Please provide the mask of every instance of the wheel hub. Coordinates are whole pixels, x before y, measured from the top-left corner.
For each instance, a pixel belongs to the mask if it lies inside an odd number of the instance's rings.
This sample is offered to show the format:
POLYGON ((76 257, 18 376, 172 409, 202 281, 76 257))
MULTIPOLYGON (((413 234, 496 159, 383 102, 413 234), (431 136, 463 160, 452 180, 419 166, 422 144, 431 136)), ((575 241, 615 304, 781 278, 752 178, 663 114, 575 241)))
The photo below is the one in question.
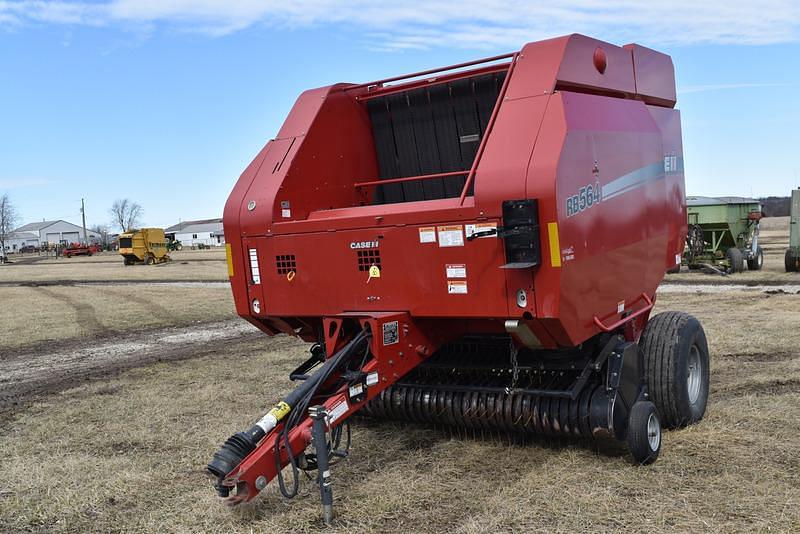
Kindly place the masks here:
POLYGON ((648 440, 651 450, 657 451, 660 445, 661 433, 661 426, 655 413, 651 413, 648 418, 647 425, 647 434, 648 440))
POLYGON ((702 364, 699 351, 696 345, 692 345, 688 357, 687 386, 687 390, 690 404, 695 404, 699 397, 702 384, 702 364))

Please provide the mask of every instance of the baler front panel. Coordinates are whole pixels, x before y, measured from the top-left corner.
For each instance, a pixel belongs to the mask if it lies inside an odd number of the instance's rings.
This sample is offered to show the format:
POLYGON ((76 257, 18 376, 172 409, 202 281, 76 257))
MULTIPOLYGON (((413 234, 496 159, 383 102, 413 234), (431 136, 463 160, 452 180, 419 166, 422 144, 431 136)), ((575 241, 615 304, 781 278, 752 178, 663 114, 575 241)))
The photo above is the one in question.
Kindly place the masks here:
MULTIPOLYGON (((505 270, 500 268, 505 262, 502 240, 492 235, 468 241, 465 235, 474 228, 459 221, 428 226, 392 227, 281 235, 249 239, 244 245, 250 250, 256 250, 260 284, 250 284, 250 298, 260 298, 262 316, 329 316, 356 311, 407 311, 418 317, 489 317, 504 318, 510 314, 521 317, 524 312, 533 310, 532 295, 530 306, 509 312, 505 270)), ((496 221, 474 222, 478 229, 498 226, 496 221)), ((528 288, 532 283, 531 271, 527 271, 528 288)))

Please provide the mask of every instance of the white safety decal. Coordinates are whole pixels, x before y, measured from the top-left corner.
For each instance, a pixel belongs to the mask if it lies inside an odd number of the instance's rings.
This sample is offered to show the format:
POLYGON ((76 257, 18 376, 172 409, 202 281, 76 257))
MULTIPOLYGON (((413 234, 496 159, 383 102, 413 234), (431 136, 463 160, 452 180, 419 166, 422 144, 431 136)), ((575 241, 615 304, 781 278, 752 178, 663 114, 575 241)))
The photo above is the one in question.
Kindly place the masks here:
POLYGON ((464 245, 463 227, 460 225, 454 225, 450 226, 438 226, 438 238, 440 247, 455 247, 464 245))
POLYGON ((378 373, 377 372, 373 372, 368 374, 365 381, 367 386, 370 386, 378 383, 379 377, 378 373))
MULTIPOLYGON (((465 229, 466 237, 470 237, 472 235, 476 233, 486 232, 492 230, 496 231, 497 227, 497 223, 493 222, 481 222, 483 223, 469 224, 465 225, 465 229)), ((497 236, 496 232, 488 235, 483 235, 479 237, 479 239, 486 238, 496 238, 497 236)))
POLYGON ((436 234, 436 227, 420 227, 419 230, 419 239, 420 243, 434 243, 437 241, 436 234))
POLYGON ((446 264, 446 278, 466 278, 466 264, 446 264))
POLYGON ((332 408, 328 416, 329 423, 332 424, 349 410, 349 408, 346 399, 339 404, 332 408))
POLYGON ((448 294, 468 294, 467 285, 467 281, 462 281, 448 280, 448 294))
POLYGON ((617 313, 623 313, 625 309, 625 301, 623 300, 624 301, 619 301, 617 305, 617 313))

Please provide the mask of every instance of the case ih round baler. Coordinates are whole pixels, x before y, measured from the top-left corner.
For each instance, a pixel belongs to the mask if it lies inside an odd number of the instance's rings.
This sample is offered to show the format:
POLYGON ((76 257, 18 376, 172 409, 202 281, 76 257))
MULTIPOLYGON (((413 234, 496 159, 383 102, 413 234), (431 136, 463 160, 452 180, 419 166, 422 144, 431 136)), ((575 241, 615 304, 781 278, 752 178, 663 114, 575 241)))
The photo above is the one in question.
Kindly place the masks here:
POLYGON ((317 468, 327 516, 330 511, 329 457, 344 454, 337 450, 347 418, 357 413, 484 430, 626 440, 637 463, 654 462, 660 450, 662 425, 673 427, 694 423, 703 416, 708 392, 708 350, 702 328, 694 317, 673 311, 650 317, 657 288, 666 271, 680 262, 687 227, 680 123, 671 58, 635 44, 619 47, 578 34, 529 44, 515 53, 365 84, 339 84, 303 92, 282 127, 238 179, 223 213, 231 279, 237 313, 269 335, 290 334, 312 343, 311 357, 290 376, 300 385, 250 429, 230 437, 208 465, 220 494, 235 502, 251 499, 276 476, 285 495, 296 493, 297 469, 317 468), (290 465, 295 485, 287 489, 280 471, 290 465))

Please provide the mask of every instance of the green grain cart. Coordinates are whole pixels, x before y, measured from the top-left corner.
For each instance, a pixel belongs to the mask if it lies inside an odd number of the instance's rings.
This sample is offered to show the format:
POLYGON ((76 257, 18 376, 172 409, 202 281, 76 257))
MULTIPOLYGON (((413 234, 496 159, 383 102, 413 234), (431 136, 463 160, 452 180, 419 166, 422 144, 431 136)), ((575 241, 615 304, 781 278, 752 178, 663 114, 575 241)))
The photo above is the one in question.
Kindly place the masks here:
POLYGON ((754 199, 739 197, 705 197, 693 196, 687 198, 688 231, 685 250, 682 263, 693 269, 709 264, 732 273, 743 271, 745 262, 749 270, 760 270, 763 265, 763 250, 758 244, 759 224, 762 215, 760 202, 754 199))
POLYGON ((785 256, 785 268, 787 272, 795 272, 800 271, 800 188, 791 191, 790 223, 789 228, 790 234, 789 243, 789 247, 786 251, 785 256))

